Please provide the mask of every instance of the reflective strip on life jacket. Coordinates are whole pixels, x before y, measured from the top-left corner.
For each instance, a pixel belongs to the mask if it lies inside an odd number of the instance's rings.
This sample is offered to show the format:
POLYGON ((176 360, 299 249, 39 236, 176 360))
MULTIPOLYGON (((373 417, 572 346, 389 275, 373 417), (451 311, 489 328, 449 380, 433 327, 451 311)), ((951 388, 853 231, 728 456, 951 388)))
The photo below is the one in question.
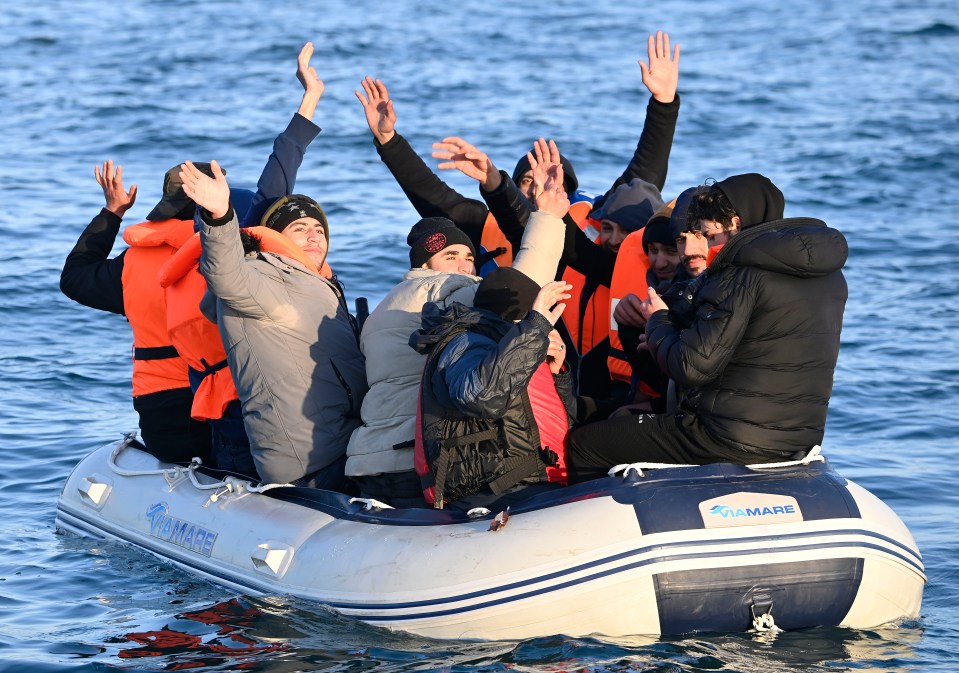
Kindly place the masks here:
POLYGON ((173 256, 177 248, 193 234, 193 222, 185 220, 146 221, 126 228, 123 239, 131 246, 125 255, 122 276, 124 311, 134 334, 134 356, 132 381, 134 397, 162 391, 189 387, 187 364, 174 350, 166 326, 166 301, 164 292, 157 280, 157 274, 162 265, 173 256))
POLYGON ((630 382, 632 370, 626 358, 618 332, 618 325, 612 316, 618 303, 628 294, 634 294, 643 299, 647 298, 648 290, 647 273, 649 269, 649 259, 642 246, 643 227, 627 236, 619 247, 610 289, 609 310, 610 319, 609 324, 610 352, 607 362, 611 377, 615 380, 630 382))

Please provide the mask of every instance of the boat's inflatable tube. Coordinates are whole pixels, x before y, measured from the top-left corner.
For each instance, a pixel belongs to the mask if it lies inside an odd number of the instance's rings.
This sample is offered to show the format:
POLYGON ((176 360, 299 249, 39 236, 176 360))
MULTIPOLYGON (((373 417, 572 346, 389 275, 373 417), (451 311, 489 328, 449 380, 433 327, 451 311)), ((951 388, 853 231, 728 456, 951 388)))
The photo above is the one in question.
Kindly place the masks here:
POLYGON ((476 516, 428 509, 394 510, 326 491, 282 486, 257 493, 247 482, 212 477, 199 470, 160 463, 127 439, 98 449, 80 463, 65 484, 57 509, 57 527, 81 534, 118 540, 141 548, 188 571, 247 595, 288 594, 315 601, 367 623, 437 638, 514 639, 556 634, 620 636, 836 625, 862 629, 918 615, 925 579, 921 558, 912 536, 897 516, 875 496, 838 475, 821 459, 764 470, 726 464, 641 470, 539 495, 511 511, 505 527, 491 532, 492 512, 476 516))

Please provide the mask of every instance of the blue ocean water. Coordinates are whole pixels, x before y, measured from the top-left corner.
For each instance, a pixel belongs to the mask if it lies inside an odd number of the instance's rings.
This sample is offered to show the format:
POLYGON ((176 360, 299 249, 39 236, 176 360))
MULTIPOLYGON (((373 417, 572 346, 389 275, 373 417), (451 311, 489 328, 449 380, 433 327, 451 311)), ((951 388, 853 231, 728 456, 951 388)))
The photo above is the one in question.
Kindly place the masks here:
MULTIPOLYGON (((959 649, 959 545, 956 538, 959 377, 957 266, 959 194, 959 13, 947 0, 850 0, 840 3, 680 0, 639 5, 608 0, 515 4, 421 0, 417 3, 136 0, 124 4, 54 0, 8 7, 0 15, 0 194, 0 240, 7 252, 0 268, 0 471, 0 671, 171 670, 662 671, 954 671, 959 649), (377 157, 354 91, 367 73, 390 85, 401 131, 427 159, 431 142, 452 134, 474 141, 507 171, 535 136, 555 137, 586 189, 602 193, 625 166, 641 130, 646 98, 636 60, 645 54, 646 36, 661 27, 682 45, 680 118, 665 195, 741 171, 770 175, 787 196, 787 216, 818 216, 844 232, 852 248, 846 270, 850 291, 825 447, 835 467, 888 502, 910 527, 924 555, 929 580, 920 620, 874 630, 813 629, 768 639, 740 634, 619 642, 561 636, 503 643, 440 643, 366 627, 286 598, 240 598, 131 550, 56 533, 53 508, 62 482, 81 455, 137 426, 129 397, 129 329, 121 318, 80 307, 59 294, 58 273, 78 234, 103 204, 92 166, 109 158, 121 163, 140 195, 126 222, 141 220, 159 197, 164 170, 186 159, 221 161, 235 185, 253 186, 273 141, 299 103, 294 60, 303 41, 315 42, 314 64, 327 86, 315 118, 323 130, 304 161, 298 190, 319 197, 332 222, 331 260, 351 295, 379 299, 402 275, 407 252, 403 239, 416 214, 377 157)), ((445 176, 460 192, 475 195, 475 184, 460 175, 445 176)))

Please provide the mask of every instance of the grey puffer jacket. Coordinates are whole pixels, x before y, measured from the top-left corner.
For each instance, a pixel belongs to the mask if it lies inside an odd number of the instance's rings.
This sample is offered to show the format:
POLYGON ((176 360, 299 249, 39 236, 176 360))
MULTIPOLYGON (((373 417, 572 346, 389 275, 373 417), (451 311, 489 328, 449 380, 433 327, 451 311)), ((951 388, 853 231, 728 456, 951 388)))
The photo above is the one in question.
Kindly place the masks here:
POLYGON ((421 324, 421 311, 425 303, 433 302, 444 308, 454 301, 471 305, 480 278, 472 275, 440 272, 428 269, 413 269, 406 273, 403 281, 392 289, 380 302, 365 322, 361 338, 361 347, 365 357, 370 390, 363 402, 362 415, 363 424, 352 434, 347 451, 346 475, 351 476, 364 476, 413 470, 413 447, 418 391, 425 358, 409 347, 409 337, 421 324))
POLYGON ((728 450, 729 460, 778 460, 822 442, 839 346, 847 286, 841 269, 849 253, 844 235, 817 219, 791 218, 762 223, 744 230, 727 243, 704 273, 689 284, 681 299, 689 305, 652 314, 646 328, 650 350, 664 371, 686 389, 679 411, 695 414, 707 431, 728 450))
POLYGON ((245 256, 235 215, 228 223, 202 221, 200 232, 203 251, 199 267, 211 291, 217 298, 217 322, 243 409, 245 425, 258 472, 265 482, 290 483, 327 466, 344 455, 351 432, 360 424, 359 412, 367 387, 364 362, 354 324, 337 283, 321 277, 290 258, 262 251, 245 256))

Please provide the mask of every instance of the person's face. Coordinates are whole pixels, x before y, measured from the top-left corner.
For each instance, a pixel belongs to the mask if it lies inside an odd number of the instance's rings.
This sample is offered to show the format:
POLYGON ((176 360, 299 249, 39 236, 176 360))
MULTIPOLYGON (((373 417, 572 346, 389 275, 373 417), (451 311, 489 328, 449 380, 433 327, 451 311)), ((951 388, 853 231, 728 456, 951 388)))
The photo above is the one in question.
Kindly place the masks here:
POLYGON ((701 232, 707 238, 708 247, 713 247, 725 244, 734 235, 739 232, 740 219, 737 217, 733 217, 731 226, 725 230, 719 222, 708 220, 700 220, 698 224, 701 232))
POLYGON ((650 268, 658 280, 671 280, 675 277, 677 268, 681 260, 679 253, 675 247, 655 242, 649 242, 647 254, 650 264, 650 268))
POLYGON ((701 274, 707 267, 708 244, 704 235, 699 230, 690 232, 683 232, 676 239, 677 252, 690 276, 695 277, 701 274))
POLYGON ((522 174, 517 183, 518 188, 527 200, 532 200, 533 196, 533 185, 532 170, 528 170, 522 174))
POLYGON ((618 252, 620 246, 623 241, 631 232, 627 229, 610 220, 603 220, 601 223, 600 240, 600 244, 605 248, 613 252, 618 252))
POLYGON ((432 256, 426 263, 426 267, 432 270, 447 273, 451 273, 474 274, 474 256, 469 247, 463 244, 455 244, 447 247, 432 256))
POLYGON ((294 221, 285 227, 281 233, 305 251, 318 268, 324 264, 328 249, 328 244, 322 224, 315 218, 305 217, 294 221))

